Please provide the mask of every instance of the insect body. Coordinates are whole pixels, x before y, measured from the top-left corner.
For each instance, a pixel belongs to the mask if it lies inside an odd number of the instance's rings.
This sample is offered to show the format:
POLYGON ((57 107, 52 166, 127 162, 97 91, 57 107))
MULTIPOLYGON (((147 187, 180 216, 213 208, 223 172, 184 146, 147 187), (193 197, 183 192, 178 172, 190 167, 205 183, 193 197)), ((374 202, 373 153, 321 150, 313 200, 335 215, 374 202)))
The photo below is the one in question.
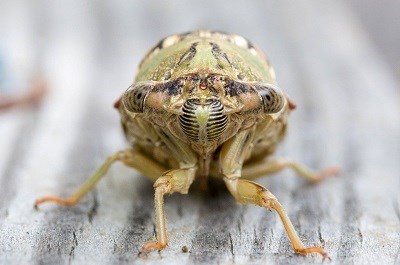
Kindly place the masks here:
POLYGON ((175 192, 188 193, 189 187, 196 178, 205 181, 209 176, 223 179, 228 189, 237 201, 241 203, 252 204, 276 210, 283 223, 294 250, 299 254, 318 253, 327 258, 326 252, 320 247, 304 247, 285 211, 274 195, 265 188, 250 179, 276 172, 286 167, 290 167, 300 175, 315 182, 329 175, 336 173, 336 168, 330 168, 320 173, 315 173, 288 159, 263 159, 273 153, 285 134, 288 114, 295 106, 276 85, 274 71, 260 50, 244 38, 237 35, 206 31, 198 31, 190 33, 170 36, 162 40, 148 53, 140 64, 135 81, 115 104, 121 116, 122 126, 131 147, 109 157, 101 167, 77 192, 67 199, 51 196, 42 197, 36 201, 35 206, 50 201, 65 205, 73 205, 97 183, 114 161, 119 161, 138 170, 144 175, 154 181, 157 235, 156 240, 144 244, 141 251, 161 250, 167 246, 167 236, 164 205, 164 195, 175 192))

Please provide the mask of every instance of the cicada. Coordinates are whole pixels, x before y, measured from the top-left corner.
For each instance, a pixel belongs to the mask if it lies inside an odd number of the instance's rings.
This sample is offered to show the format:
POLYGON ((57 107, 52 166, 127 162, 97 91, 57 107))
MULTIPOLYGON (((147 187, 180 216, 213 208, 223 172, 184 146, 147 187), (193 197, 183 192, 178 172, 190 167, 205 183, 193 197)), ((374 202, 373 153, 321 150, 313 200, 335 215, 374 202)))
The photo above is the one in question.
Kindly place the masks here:
POLYGON ((103 177, 114 162, 119 161, 135 169, 154 182, 155 198, 156 240, 144 243, 141 253, 164 249, 168 243, 164 202, 165 195, 176 192, 187 194, 192 183, 197 178, 201 184, 207 183, 208 178, 219 178, 223 180, 228 190, 238 203, 256 205, 277 211, 295 252, 304 255, 314 252, 328 258, 327 252, 320 246, 305 247, 300 239, 284 209, 275 196, 266 188, 252 181, 252 179, 274 173, 288 167, 313 183, 337 172, 337 167, 328 168, 319 172, 315 172, 290 159, 271 157, 286 133, 288 114, 294 109, 295 105, 277 85, 274 70, 260 49, 239 35, 203 30, 166 37, 150 50, 141 62, 133 84, 125 91, 115 105, 120 115, 122 127, 130 147, 111 155, 91 177, 71 196, 65 199, 53 196, 46 196, 36 200, 35 206, 47 202, 52 202, 68 206, 75 205, 103 177))

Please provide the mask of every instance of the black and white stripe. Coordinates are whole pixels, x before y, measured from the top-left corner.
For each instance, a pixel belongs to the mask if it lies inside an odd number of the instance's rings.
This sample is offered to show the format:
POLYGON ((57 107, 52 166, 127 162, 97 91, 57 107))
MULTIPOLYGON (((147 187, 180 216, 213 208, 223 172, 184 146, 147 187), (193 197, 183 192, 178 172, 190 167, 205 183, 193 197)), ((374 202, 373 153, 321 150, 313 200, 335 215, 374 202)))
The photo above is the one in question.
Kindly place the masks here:
POLYGON ((216 100, 211 100, 205 105, 201 104, 198 99, 189 99, 184 105, 182 110, 183 114, 179 116, 179 122, 182 129, 188 138, 192 141, 199 141, 203 140, 212 141, 217 139, 221 136, 225 129, 228 121, 228 117, 223 114, 223 106, 220 101, 216 100), (206 107, 208 109, 209 115, 206 125, 204 126, 199 123, 197 115, 197 111, 200 106, 206 107))

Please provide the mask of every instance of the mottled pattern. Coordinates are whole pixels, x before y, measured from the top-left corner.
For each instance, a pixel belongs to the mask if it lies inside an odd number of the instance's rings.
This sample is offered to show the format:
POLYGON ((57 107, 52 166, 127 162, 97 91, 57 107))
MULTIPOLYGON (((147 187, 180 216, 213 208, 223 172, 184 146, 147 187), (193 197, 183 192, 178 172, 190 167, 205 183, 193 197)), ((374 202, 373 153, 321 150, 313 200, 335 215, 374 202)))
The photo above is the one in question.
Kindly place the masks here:
POLYGON ((158 81, 165 80, 165 76, 171 75, 176 78, 186 73, 187 74, 188 67, 195 72, 205 68, 214 68, 214 73, 228 76, 234 80, 239 76, 246 80, 253 81, 266 81, 273 82, 275 78, 274 71, 269 65, 261 51, 243 37, 233 34, 227 34, 219 32, 205 31, 198 31, 189 33, 174 35, 168 37, 161 41, 153 48, 147 54, 140 64, 139 70, 136 77, 136 81, 151 80, 158 81), (197 53, 199 60, 193 60, 197 53), (208 57, 213 56, 215 61, 208 57))

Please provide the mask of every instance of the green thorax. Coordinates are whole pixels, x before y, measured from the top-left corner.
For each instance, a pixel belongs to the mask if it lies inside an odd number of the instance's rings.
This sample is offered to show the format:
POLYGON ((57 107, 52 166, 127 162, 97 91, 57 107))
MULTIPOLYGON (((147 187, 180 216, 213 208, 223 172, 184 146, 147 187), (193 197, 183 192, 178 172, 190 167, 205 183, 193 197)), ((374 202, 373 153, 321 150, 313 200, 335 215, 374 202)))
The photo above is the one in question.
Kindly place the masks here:
POLYGON ((160 81, 168 80, 192 74, 217 74, 227 76, 233 80, 275 82, 275 77, 274 72, 262 53, 245 39, 236 35, 230 35, 205 31, 199 31, 187 34, 175 35, 166 38, 150 51, 141 64, 136 77, 136 81, 145 81, 147 80, 160 81))

